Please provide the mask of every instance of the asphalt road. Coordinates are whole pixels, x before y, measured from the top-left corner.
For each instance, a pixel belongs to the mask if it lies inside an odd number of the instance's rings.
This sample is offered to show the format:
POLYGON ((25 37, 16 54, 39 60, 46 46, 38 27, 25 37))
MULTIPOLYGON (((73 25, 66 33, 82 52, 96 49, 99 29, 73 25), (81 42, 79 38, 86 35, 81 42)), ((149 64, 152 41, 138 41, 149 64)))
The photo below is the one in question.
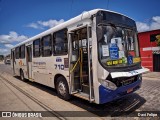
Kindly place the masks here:
MULTIPOLYGON (((98 116, 100 116, 96 119, 101 118, 105 119, 108 116, 115 116, 118 112, 118 116, 125 116, 127 111, 127 115, 130 114, 134 113, 136 111, 160 111, 160 84, 160 79, 156 79, 148 78, 143 79, 142 85, 140 89, 134 93, 131 94, 119 100, 108 103, 101 105, 97 105, 81 99, 76 97, 71 97, 73 98, 69 101, 64 101, 57 97, 56 92, 54 89, 41 85, 37 83, 27 82, 26 83, 22 81, 17 78, 11 76, 12 74, 11 67, 8 65, 0 64, 0 72, 4 71, 3 72, 7 73, 6 76, 7 78, 10 74, 10 76, 8 79, 16 84, 18 84, 29 93, 31 94, 41 101, 47 104, 52 108, 55 110, 60 111, 89 111, 93 117, 98 116), (35 93, 34 95, 33 91, 34 89, 35 93)), ((5 109, 10 109, 9 107, 5 109)), ((28 104, 30 103, 25 103, 28 104)))

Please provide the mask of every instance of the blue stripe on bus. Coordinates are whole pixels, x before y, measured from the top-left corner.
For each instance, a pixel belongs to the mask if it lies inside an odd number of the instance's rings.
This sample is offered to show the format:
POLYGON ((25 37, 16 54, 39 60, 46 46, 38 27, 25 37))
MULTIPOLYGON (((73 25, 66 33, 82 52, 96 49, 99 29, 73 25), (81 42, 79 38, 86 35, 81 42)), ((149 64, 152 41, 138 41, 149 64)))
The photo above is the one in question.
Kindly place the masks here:
POLYGON ((127 90, 131 88, 133 88, 133 91, 131 93, 135 91, 140 88, 142 80, 141 82, 141 80, 137 80, 137 81, 129 85, 123 86, 120 87, 115 90, 111 90, 106 88, 101 85, 99 87, 99 100, 100 104, 106 103, 120 98, 124 96, 130 94, 126 92, 128 91, 127 90))

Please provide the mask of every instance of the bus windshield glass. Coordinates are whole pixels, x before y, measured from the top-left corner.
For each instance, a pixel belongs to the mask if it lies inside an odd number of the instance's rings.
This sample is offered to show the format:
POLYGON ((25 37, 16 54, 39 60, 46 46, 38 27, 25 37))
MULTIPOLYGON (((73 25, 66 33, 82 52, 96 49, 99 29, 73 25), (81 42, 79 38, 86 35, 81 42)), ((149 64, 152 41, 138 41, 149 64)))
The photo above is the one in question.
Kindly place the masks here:
POLYGON ((99 24, 98 26, 97 24, 98 48, 98 52, 100 61, 103 65, 104 66, 109 67, 113 66, 117 67, 121 67, 135 64, 140 62, 139 54, 138 45, 137 35, 135 30, 129 28, 116 25, 112 24, 99 24))

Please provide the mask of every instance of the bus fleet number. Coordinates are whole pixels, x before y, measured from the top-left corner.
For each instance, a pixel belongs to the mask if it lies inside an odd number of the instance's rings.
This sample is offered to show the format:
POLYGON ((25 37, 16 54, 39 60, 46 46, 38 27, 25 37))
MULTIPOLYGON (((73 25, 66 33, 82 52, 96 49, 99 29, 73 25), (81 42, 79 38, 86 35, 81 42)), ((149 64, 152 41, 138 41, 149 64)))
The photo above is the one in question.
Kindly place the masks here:
POLYGON ((64 65, 60 64, 55 64, 55 69, 64 70, 64 65))

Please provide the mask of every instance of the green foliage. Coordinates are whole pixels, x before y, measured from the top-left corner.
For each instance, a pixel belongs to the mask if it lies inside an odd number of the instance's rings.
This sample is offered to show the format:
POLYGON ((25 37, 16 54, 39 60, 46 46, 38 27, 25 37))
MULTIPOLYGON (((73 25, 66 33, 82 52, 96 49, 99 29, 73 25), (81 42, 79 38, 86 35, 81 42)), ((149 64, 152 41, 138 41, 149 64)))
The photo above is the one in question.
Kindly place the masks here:
POLYGON ((0 55, 0 61, 4 59, 4 55, 0 55))
POLYGON ((156 37, 157 41, 156 39, 157 43, 157 46, 160 46, 160 35, 157 35, 156 37))

